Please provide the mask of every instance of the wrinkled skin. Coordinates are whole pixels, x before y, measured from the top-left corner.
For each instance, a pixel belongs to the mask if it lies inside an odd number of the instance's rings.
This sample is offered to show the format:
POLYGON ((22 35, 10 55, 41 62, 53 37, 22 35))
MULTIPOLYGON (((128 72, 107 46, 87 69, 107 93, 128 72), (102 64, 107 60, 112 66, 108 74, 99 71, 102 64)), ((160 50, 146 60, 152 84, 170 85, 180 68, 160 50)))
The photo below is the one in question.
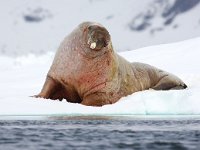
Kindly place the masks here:
POLYGON ((121 97, 126 96, 135 92, 149 89, 150 88, 157 90, 182 89, 188 87, 179 78, 173 75, 149 65, 141 63, 130 63, 114 52, 109 33, 103 26, 97 23, 89 22, 84 22, 77 27, 72 33, 67 36, 61 44, 56 54, 53 62, 48 74, 44 85, 41 91, 36 97, 41 97, 47 99, 60 100, 65 99, 70 102, 76 103, 80 103, 84 105, 95 106, 100 106, 117 102, 121 97))

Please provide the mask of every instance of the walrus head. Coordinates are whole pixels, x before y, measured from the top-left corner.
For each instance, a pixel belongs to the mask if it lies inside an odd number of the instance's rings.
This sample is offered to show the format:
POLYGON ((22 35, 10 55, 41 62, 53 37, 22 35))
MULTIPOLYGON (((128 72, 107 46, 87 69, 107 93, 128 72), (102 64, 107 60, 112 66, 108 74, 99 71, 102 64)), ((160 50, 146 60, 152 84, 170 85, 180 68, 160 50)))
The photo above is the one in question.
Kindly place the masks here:
POLYGON ((108 31, 102 26, 97 24, 92 24, 87 27, 87 34, 88 32, 87 39, 87 43, 91 49, 96 50, 100 50, 108 45, 110 40, 110 36, 108 31))
POLYGON ((82 44, 84 45, 84 49, 83 49, 87 55, 93 57, 98 56, 102 54, 109 49, 109 45, 111 45, 111 38, 109 33, 106 28, 101 25, 101 24, 93 22, 85 22, 81 24, 80 23, 79 27, 81 30, 83 34, 84 35, 81 35, 83 39, 82 44))

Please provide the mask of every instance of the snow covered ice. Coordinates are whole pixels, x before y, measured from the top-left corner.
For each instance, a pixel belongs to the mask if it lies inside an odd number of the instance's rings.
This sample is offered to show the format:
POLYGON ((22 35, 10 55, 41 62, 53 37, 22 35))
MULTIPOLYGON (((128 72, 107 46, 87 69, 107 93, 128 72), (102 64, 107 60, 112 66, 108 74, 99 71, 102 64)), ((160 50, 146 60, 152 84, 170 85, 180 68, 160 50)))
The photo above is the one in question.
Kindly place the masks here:
POLYGON ((75 115, 73 114, 80 115, 178 115, 200 115, 200 111, 199 107, 200 103, 200 58, 199 60, 200 52, 200 38, 193 39, 176 43, 147 47, 140 49, 119 53, 128 60, 131 61, 147 63, 172 73, 181 78, 189 87, 185 90, 180 90, 160 91, 148 90, 134 93, 126 97, 120 99, 117 103, 110 105, 106 105, 102 107, 97 107, 85 106, 78 104, 69 103, 64 100, 62 102, 50 100, 32 98, 30 96, 39 93, 43 85, 48 70, 51 65, 54 55, 54 53, 49 53, 39 56, 32 55, 16 57, 17 58, 2 56, 0 56, 0 112, 0 116, 7 115, 75 115))

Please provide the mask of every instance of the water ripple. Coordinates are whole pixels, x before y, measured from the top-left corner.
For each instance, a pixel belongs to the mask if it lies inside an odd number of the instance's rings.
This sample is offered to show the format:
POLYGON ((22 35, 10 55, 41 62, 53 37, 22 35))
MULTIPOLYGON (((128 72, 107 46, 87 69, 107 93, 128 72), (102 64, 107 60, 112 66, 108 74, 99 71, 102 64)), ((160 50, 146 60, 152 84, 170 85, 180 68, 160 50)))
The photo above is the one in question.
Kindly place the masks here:
POLYGON ((150 150, 165 149, 200 149, 200 119, 170 120, 141 120, 99 119, 78 119, 68 118, 64 120, 18 120, 14 120, 0 121, 0 149, 11 149, 22 150, 28 149, 32 150, 36 149, 54 149, 52 150, 61 149, 146 149, 150 150))

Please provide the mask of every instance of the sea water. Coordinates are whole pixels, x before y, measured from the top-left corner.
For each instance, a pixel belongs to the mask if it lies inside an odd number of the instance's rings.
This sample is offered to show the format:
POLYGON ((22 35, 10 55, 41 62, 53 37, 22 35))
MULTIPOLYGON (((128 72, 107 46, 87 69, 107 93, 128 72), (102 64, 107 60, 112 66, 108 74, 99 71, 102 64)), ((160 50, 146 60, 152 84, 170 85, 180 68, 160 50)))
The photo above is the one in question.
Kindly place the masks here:
POLYGON ((81 149, 85 150, 90 149, 95 150, 112 149, 134 149, 138 150, 143 149, 154 150, 177 149, 175 150, 184 149, 182 150, 189 149, 200 149, 200 117, 164 117, 166 118, 158 117, 147 117, 107 116, 66 116, 61 117, 47 117, 38 119, 36 118, 5 119, 0 118, 0 149, 11 150, 11 149, 20 150, 44 150, 81 149))

